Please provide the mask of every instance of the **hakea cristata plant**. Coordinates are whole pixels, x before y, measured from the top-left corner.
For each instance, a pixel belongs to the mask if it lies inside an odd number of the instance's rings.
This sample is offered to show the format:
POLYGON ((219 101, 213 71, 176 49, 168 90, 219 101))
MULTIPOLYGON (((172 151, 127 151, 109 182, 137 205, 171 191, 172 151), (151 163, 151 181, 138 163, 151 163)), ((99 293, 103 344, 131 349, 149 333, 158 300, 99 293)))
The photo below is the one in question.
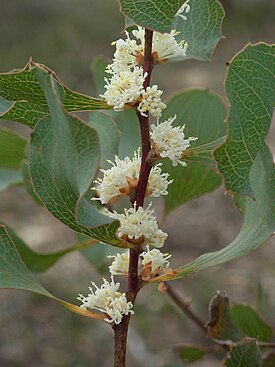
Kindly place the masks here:
POLYGON ((104 212, 109 216, 119 221, 120 225, 117 231, 117 237, 130 243, 134 246, 126 253, 119 253, 114 257, 109 269, 111 276, 111 281, 104 280, 100 289, 92 282, 96 290, 89 288, 91 292, 87 297, 80 294, 78 298, 82 303, 81 308, 102 311, 106 316, 105 321, 114 325, 115 335, 116 366, 124 366, 127 331, 130 315, 134 313, 134 301, 142 283, 156 277, 163 272, 172 271, 169 267, 170 254, 164 253, 157 249, 163 247, 168 235, 160 229, 151 203, 144 209, 144 197, 157 197, 168 194, 168 186, 174 181, 169 179, 169 174, 161 171, 162 163, 156 163, 157 160, 167 158, 171 160, 173 166, 186 165, 182 158, 185 151, 197 137, 184 137, 184 127, 173 127, 173 121, 177 118, 172 116, 166 121, 160 122, 161 115, 166 106, 161 99, 163 92, 155 85, 150 86, 151 74, 154 65, 166 63, 169 58, 186 55, 188 44, 184 41, 177 43, 175 37, 179 32, 173 31, 163 34, 139 27, 130 33, 126 32, 126 40, 120 39, 112 43, 116 47, 112 64, 107 66, 106 71, 111 77, 105 79, 105 93, 100 96, 115 110, 130 108, 135 109, 140 123, 142 148, 135 152, 133 158, 127 157, 123 160, 115 156, 114 162, 108 161, 111 166, 109 169, 101 169, 102 176, 95 181, 93 189, 96 195, 91 200, 97 200, 106 205, 111 204, 122 196, 128 196, 132 205, 130 209, 125 208, 123 215, 109 209, 104 212), (118 275, 128 277, 128 290, 126 294, 119 291, 120 284, 114 282, 114 277, 118 275), (149 124, 149 116, 156 118, 156 124, 149 124), (146 252, 142 250, 146 244, 146 252))
MULTIPOLYGON (((220 297, 213 303, 210 330, 190 308, 190 304, 179 297, 168 282, 198 271, 236 259, 256 249, 274 234, 275 220, 274 165, 265 141, 271 119, 274 98, 270 95, 275 89, 273 82, 274 46, 263 43, 247 46, 227 64, 226 91, 230 107, 227 126, 224 122, 227 111, 221 99, 207 89, 196 89, 180 92, 164 103, 163 92, 156 83, 151 82, 153 69, 166 63, 193 58, 208 60, 221 37, 221 25, 224 13, 219 0, 150 0, 119 0, 121 9, 133 26, 125 32, 125 36, 113 42, 114 54, 105 71, 105 88, 100 91, 100 99, 77 93, 66 87, 51 70, 30 60, 25 68, 0 75, 0 118, 23 123, 33 129, 29 144, 11 131, 0 128, 0 189, 8 183, 14 184, 20 176, 29 192, 65 225, 89 239, 64 251, 40 255, 21 243, 10 228, 0 223, 0 288, 24 289, 44 295, 78 314, 106 322, 114 330, 114 367, 125 367, 127 336, 130 318, 134 314, 136 297, 143 286, 158 282, 158 290, 166 293, 175 304, 209 336, 230 351, 225 365, 234 366, 234 350, 250 367, 251 357, 259 354, 259 335, 264 335, 263 344, 272 336, 265 326, 256 330, 251 340, 251 328, 242 331, 237 344, 234 322, 227 319, 231 314, 225 296, 220 297), (164 197, 165 215, 187 201, 212 191, 221 184, 223 176, 226 190, 234 192, 233 199, 244 216, 243 224, 239 234, 231 243, 217 251, 206 253, 179 268, 173 268, 173 259, 166 249, 168 235, 160 228, 153 206, 153 198, 164 197), (31 271, 45 271, 68 252, 81 250, 99 242, 121 248, 115 256, 109 255, 109 273, 98 286, 93 281, 87 295, 80 294, 76 305, 66 302, 47 291, 32 275, 31 271), (88 124, 73 114, 82 111, 92 111, 88 124), (97 110, 112 110, 112 117, 97 110), (135 129, 135 122, 139 125, 140 135, 135 129), (92 196, 92 203, 86 200, 92 196)), ((256 313, 241 309, 239 320, 248 312, 248 324, 263 325, 256 313)), ((105 63, 102 59, 96 72, 97 80, 103 82, 105 63)))

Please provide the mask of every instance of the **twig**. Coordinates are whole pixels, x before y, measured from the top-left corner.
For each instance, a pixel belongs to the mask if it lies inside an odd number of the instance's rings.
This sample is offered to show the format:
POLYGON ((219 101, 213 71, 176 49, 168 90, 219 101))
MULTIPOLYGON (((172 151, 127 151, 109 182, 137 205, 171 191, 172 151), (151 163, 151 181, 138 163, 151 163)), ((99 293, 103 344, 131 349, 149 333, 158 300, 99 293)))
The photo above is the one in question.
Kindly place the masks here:
POLYGON ((185 314, 189 318, 205 333, 207 333, 207 328, 205 324, 203 322, 190 308, 190 304, 188 303, 178 296, 171 286, 166 283, 166 285, 167 293, 174 302, 185 314))

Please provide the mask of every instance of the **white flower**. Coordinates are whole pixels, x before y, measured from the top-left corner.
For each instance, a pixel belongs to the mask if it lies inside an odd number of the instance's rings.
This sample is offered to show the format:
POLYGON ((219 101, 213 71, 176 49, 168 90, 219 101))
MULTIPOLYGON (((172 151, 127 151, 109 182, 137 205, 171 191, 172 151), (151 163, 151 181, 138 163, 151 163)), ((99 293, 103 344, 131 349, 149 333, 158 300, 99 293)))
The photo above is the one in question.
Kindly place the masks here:
MULTIPOLYGON (((152 54, 155 59, 160 62, 172 58, 179 56, 186 56, 186 51, 188 46, 187 42, 183 40, 178 43, 174 37, 181 33, 173 30, 169 33, 164 33, 154 32, 153 36, 152 49, 152 54)), ((138 29, 132 31, 133 36, 140 42, 139 45, 139 52, 143 52, 145 40, 144 38, 145 32, 144 28, 138 26, 138 29), (140 46, 142 44, 142 49, 140 46)))
POLYGON ((118 324, 122 321, 123 315, 133 314, 135 312, 132 310, 133 306, 132 302, 128 302, 125 293, 118 292, 119 287, 121 283, 115 283, 113 277, 111 277, 111 282, 109 282, 105 279, 103 279, 103 283, 99 289, 94 282, 91 283, 95 288, 95 293, 91 286, 89 289, 91 293, 86 297, 80 294, 77 298, 79 300, 83 303, 80 307, 83 309, 91 308, 89 309, 95 309, 104 313, 108 315, 104 320, 110 323, 114 322, 114 323, 118 324))
POLYGON ((172 165, 175 166, 179 165, 186 166, 185 162, 181 161, 183 153, 186 149, 190 147, 190 142, 199 139, 196 137, 190 137, 185 139, 184 131, 185 125, 181 127, 173 127, 172 124, 176 118, 176 114, 172 119, 172 117, 165 121, 156 125, 151 125, 151 137, 153 146, 157 155, 162 158, 168 158, 172 161, 172 165))
POLYGON ((129 262, 129 252, 125 253, 121 253, 123 254, 117 253, 117 255, 115 256, 108 256, 108 258, 114 258, 111 265, 109 266, 109 270, 112 275, 126 275, 128 274, 129 262))
POLYGON ((153 40, 153 52, 157 52, 158 59, 163 60, 165 60, 179 56, 186 56, 186 52, 188 47, 188 43, 184 40, 183 40, 178 43, 175 38, 176 35, 177 37, 180 33, 175 30, 171 30, 170 34, 164 33, 165 34, 158 33, 156 32, 154 37, 153 40))
POLYGON ((113 107, 118 110, 124 108, 125 104, 135 104, 140 96, 143 88, 143 83, 148 73, 143 74, 143 69, 140 67, 135 67, 132 69, 126 69, 122 70, 118 73, 114 73, 109 81, 106 77, 105 80, 106 84, 105 87, 106 91, 101 97, 105 99, 107 103, 113 107))
MULTIPOLYGON (((128 156, 123 160, 121 160, 115 155, 115 163, 108 161, 112 166, 111 168, 106 170, 100 169, 103 174, 103 178, 98 178, 95 182, 96 185, 92 189, 96 190, 100 198, 94 198, 91 200, 100 200, 102 204, 107 204, 113 197, 128 195, 134 190, 138 183, 139 173, 141 164, 140 149, 135 153, 132 161, 128 156)), ((161 164, 156 164, 151 170, 149 177, 146 193, 147 196, 157 197, 168 194, 167 189, 168 186, 173 180, 168 181, 169 173, 161 173, 161 164)))
POLYGON ((147 247, 147 252, 145 251, 139 255, 143 258, 142 263, 143 266, 150 265, 151 267, 151 274, 155 274, 165 267, 169 267, 170 264, 168 260, 172 255, 171 255, 167 253, 162 253, 160 250, 156 249, 150 250, 148 244, 147 247))
POLYGON ((113 213, 107 212, 109 216, 120 221, 120 226, 118 229, 118 238, 126 237, 127 240, 132 241, 134 240, 144 242, 149 245, 156 247, 162 247, 168 235, 158 228, 158 224, 156 218, 153 214, 154 214, 154 209, 150 210, 151 202, 146 210, 141 207, 136 208, 136 203, 134 203, 134 207, 129 209, 124 209, 124 214, 119 214, 114 211, 113 213))
POLYGON ((187 0, 180 8, 176 14, 175 15, 175 16, 179 16, 180 17, 184 20, 187 20, 187 17, 181 13, 185 13, 184 12, 187 14, 188 12, 189 14, 190 8, 189 0, 187 0))
POLYGON ((162 102, 160 97, 163 93, 163 91, 159 90, 157 85, 153 85, 152 87, 147 87, 146 90, 142 90, 141 97, 142 99, 137 109, 141 114, 142 115, 147 117, 149 112, 153 117, 155 117, 159 118, 162 114, 162 110, 166 108, 166 105, 162 102))

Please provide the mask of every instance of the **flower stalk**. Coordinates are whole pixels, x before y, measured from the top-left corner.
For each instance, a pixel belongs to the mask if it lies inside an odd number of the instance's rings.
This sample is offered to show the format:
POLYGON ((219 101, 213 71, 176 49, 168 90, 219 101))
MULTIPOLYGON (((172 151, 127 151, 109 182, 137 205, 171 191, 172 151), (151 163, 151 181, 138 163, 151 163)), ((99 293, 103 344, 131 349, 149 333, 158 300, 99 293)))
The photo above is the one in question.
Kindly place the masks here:
MULTIPOLYGON (((141 164, 138 183, 135 194, 132 200, 132 204, 136 202, 137 207, 143 206, 148 181, 152 165, 149 158, 151 150, 150 135, 149 120, 149 116, 144 116, 137 112, 140 128, 142 151, 141 164)), ((113 326, 115 338, 114 353, 114 367, 125 367, 126 359, 126 352, 128 328, 131 315, 129 314, 124 316, 121 323, 113 326)), ((138 267, 139 257, 141 250, 139 246, 136 248, 130 249, 130 253, 128 277, 128 283, 127 300, 134 304, 137 294, 140 289, 140 280, 138 274, 138 267)), ((152 69, 153 69, 152 50, 153 31, 145 29, 145 45, 143 67, 144 75, 146 75, 143 86, 145 90, 150 85, 152 69)))

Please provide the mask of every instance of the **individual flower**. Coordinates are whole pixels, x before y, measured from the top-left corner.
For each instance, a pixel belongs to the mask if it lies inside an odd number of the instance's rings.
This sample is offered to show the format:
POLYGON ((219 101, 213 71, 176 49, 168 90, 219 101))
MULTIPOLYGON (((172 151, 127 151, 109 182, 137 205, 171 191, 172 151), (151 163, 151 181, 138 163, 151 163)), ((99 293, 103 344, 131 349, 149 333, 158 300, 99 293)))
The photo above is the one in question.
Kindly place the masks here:
POLYGON ((106 314, 107 316, 104 320, 110 323, 114 322, 116 324, 120 323, 124 315, 132 314, 135 312, 132 310, 133 306, 132 302, 128 302, 125 293, 120 293, 118 290, 120 286, 120 283, 115 283, 113 277, 111 277, 111 282, 109 282, 105 279, 103 279, 103 283, 99 289, 93 281, 92 284, 95 289, 95 293, 92 287, 88 287, 91 293, 86 297, 80 294, 76 299, 80 300, 83 304, 79 307, 86 310, 88 308, 97 310, 106 314))
POLYGON ((160 250, 156 249, 150 250, 149 246, 147 244, 147 251, 141 253, 139 256, 143 258, 142 261, 143 268, 141 273, 142 273, 143 277, 143 279, 145 275, 147 279, 158 274, 163 268, 167 268, 170 264, 168 260, 172 255, 171 255, 167 253, 162 253, 160 250))
POLYGON ((157 156, 164 158, 168 158, 172 161, 172 165, 176 166, 179 164, 186 167, 186 163, 181 160, 185 150, 190 147, 190 143, 198 139, 197 137, 190 137, 186 139, 185 138, 184 130, 185 126, 184 124, 182 127, 173 127, 172 124, 176 118, 176 114, 174 117, 171 117, 167 120, 161 123, 157 123, 157 125, 152 125, 151 128, 152 130, 150 134, 152 140, 152 144, 157 156))
POLYGON ((152 87, 147 87, 146 90, 142 90, 141 95, 141 101, 138 106, 137 108, 141 115, 147 117, 149 112, 153 117, 155 117, 159 118, 162 114, 162 110, 166 108, 166 105, 162 102, 160 97, 163 93, 163 91, 159 90, 157 85, 153 85, 152 87))
MULTIPOLYGON (((100 169, 104 176, 94 181, 95 185, 92 189, 96 190, 99 196, 98 198, 93 198, 93 200, 100 200, 102 204, 106 204, 113 198, 119 196, 130 195, 137 185, 138 181, 140 168, 141 164, 140 149, 134 153, 134 156, 132 160, 128 157, 121 161, 116 155, 115 157, 115 162, 107 161, 113 166, 108 169, 100 169)), ((168 181, 169 173, 161 173, 161 164, 156 164, 150 171, 146 193, 147 196, 157 197, 168 194, 167 189, 168 186, 173 180, 168 181)))
POLYGON ((188 12, 189 14, 190 8, 189 0, 187 0, 180 8, 178 11, 175 15, 176 16, 180 17, 184 20, 187 20, 187 18, 184 14, 183 16, 184 11, 187 15, 188 12))
POLYGON ((147 209, 140 207, 137 208, 136 202, 133 207, 129 209, 124 209, 124 214, 120 214, 115 211, 113 213, 108 211, 106 214, 113 218, 120 221, 120 226, 117 233, 118 237, 131 242, 140 243, 145 243, 152 246, 157 247, 162 247, 168 235, 160 229, 158 228, 158 224, 155 216, 154 215, 154 209, 150 210, 152 204, 150 203, 147 209))
POLYGON ((114 109, 119 110, 124 108, 125 104, 135 104, 140 96, 143 89, 143 84, 146 77, 147 73, 143 74, 143 68, 136 66, 135 68, 122 70, 118 73, 113 73, 111 79, 105 78, 106 85, 105 86, 106 92, 100 97, 104 98, 109 105, 113 106, 114 109))
POLYGON ((129 252, 125 253, 121 253, 123 254, 118 253, 114 256, 108 256, 108 258, 113 258, 112 264, 109 266, 109 270, 112 275, 128 275, 129 261, 129 252))

